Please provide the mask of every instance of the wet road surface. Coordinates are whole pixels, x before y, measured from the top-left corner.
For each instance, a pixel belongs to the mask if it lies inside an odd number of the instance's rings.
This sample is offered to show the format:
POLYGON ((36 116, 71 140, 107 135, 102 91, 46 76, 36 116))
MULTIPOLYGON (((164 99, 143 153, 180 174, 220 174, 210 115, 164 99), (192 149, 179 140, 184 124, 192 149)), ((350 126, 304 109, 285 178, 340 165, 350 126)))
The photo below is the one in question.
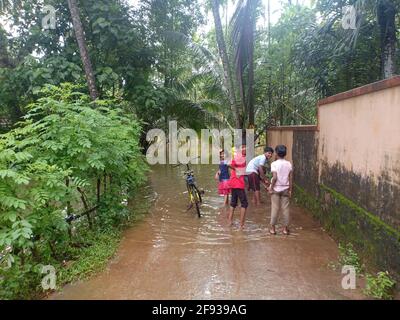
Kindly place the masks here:
MULTIPOLYGON (((362 299, 361 290, 345 290, 341 288, 342 275, 328 266, 329 262, 336 262, 338 253, 336 244, 311 217, 306 211, 293 205, 291 211, 291 235, 285 236, 281 234, 281 228, 277 229, 279 235, 273 236, 268 233, 268 223, 270 215, 270 204, 267 193, 262 191, 262 205, 256 208, 250 204, 246 225, 243 231, 239 230, 239 209, 235 214, 233 227, 228 226, 226 220, 227 211, 223 206, 223 199, 217 195, 217 185, 214 179, 216 166, 198 166, 194 168, 199 187, 205 190, 202 218, 198 218, 194 210, 186 211, 186 201, 185 182, 183 178, 183 168, 173 168, 169 166, 154 167, 150 179, 151 187, 146 201, 151 199, 154 203, 149 213, 142 222, 126 231, 116 256, 111 260, 106 270, 89 280, 68 285, 60 292, 51 295, 49 299, 362 299)), ((248 194, 250 203, 252 194, 248 194)))

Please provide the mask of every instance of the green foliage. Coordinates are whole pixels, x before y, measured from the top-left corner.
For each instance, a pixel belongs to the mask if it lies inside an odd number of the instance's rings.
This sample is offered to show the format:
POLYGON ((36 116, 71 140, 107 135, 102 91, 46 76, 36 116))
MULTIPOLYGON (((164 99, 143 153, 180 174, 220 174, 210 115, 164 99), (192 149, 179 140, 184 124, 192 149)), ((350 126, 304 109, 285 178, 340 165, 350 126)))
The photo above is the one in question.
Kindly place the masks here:
MULTIPOLYGON (((237 39, 227 45, 229 60, 238 62, 239 76, 243 80, 246 109, 243 113, 245 120, 254 103, 256 124, 263 132, 266 125, 314 124, 316 120, 315 104, 318 99, 381 79, 382 30, 377 18, 377 3, 393 3, 399 9, 399 1, 348 0, 344 1, 318 0, 310 6, 284 2, 279 20, 269 28, 266 27, 268 13, 259 1, 251 1, 252 15, 241 2, 219 1, 225 7, 240 4, 230 26, 224 25, 226 39, 237 39), (355 31, 343 29, 341 23, 343 5, 356 4, 362 13, 359 20, 361 27, 355 31), (254 56, 250 39, 254 31, 254 56), (254 82, 250 67, 254 63, 254 82), (236 28, 230 28, 235 20, 236 28)), ((204 36, 200 27, 206 23, 201 8, 204 3, 197 0, 160 0, 142 1, 133 9, 125 1, 107 0, 88 0, 79 3, 86 41, 101 97, 122 97, 132 103, 145 124, 165 124, 170 119, 177 119, 185 126, 198 126, 215 125, 216 117, 232 125, 235 118, 229 104, 222 79, 221 62, 213 57, 218 55, 214 29, 204 36), (191 42, 189 46, 170 34, 180 34, 191 42), (197 112, 193 117, 199 121, 190 121, 190 112, 197 112), (212 51, 214 55, 208 53, 200 47, 212 51)), ((0 25, 0 117, 10 118, 14 124, 28 111, 24 108, 36 99, 38 91, 46 84, 59 85, 64 82, 84 83, 85 79, 66 1, 47 0, 45 4, 53 5, 57 11, 57 29, 44 31, 41 27, 43 1, 33 0, 4 8, 7 14, 1 14, 18 33, 7 33, 0 25)), ((400 55, 397 49, 396 63, 400 63, 400 55)), ((239 102, 239 87, 235 93, 239 102)), ((209 8, 209 0, 205 4, 209 8)))
MULTIPOLYGON (((319 21, 315 21, 307 26, 306 30, 297 41, 295 60, 297 66, 301 67, 308 79, 312 80, 316 88, 323 97, 346 91, 382 79, 382 69, 385 59, 382 54, 384 42, 388 40, 385 35, 390 27, 390 22, 386 21, 381 26, 377 17, 380 5, 384 5, 387 11, 393 4, 399 11, 399 1, 346 0, 342 1, 318 0, 314 11, 323 18, 319 21), (357 28, 353 30, 342 28, 343 6, 354 5, 357 11, 357 28)), ((392 60, 400 61, 400 57, 398 53, 392 60)), ((393 39, 395 47, 399 45, 399 40, 393 39)))
POLYGON ((73 281, 82 280, 103 269, 116 250, 120 239, 121 233, 118 229, 110 228, 100 231, 93 231, 85 229, 81 230, 79 237, 85 240, 78 244, 64 248, 64 259, 59 260, 43 257, 40 264, 32 258, 28 258, 23 264, 18 261, 13 263, 11 267, 4 268, 0 268, 0 297, 3 299, 29 299, 36 298, 44 293, 40 285, 44 275, 41 271, 43 265, 51 264, 56 270, 57 279, 56 283, 59 290, 62 286, 73 281))
POLYGON ((69 283, 72 281, 83 280, 97 272, 101 271, 106 265, 108 261, 114 254, 118 246, 121 234, 118 230, 109 229, 98 233, 90 232, 84 233, 85 242, 85 246, 71 249, 71 256, 76 258, 75 260, 71 260, 66 267, 60 269, 57 280, 58 284, 58 288, 61 288, 63 284, 69 283))
MULTIPOLYGON (((64 84, 60 87, 48 86, 39 93, 42 97, 28 107, 28 113, 16 128, 0 137, 0 253, 7 251, 1 259, 2 267, 6 269, 3 281, 19 282, 21 278, 17 270, 30 275, 25 279, 37 279, 35 271, 42 261, 58 261, 68 257, 70 244, 72 240, 68 235, 69 226, 65 219, 67 215, 84 211, 98 205, 99 217, 88 216, 92 229, 94 220, 95 226, 101 230, 120 224, 128 215, 126 207, 121 206, 121 202, 130 196, 145 179, 146 167, 138 142, 140 126, 134 116, 124 115, 122 111, 123 101, 99 100, 94 105, 88 96, 80 92, 77 87, 70 84, 64 84), (101 193, 96 189, 99 180, 101 193)), ((20 288, 25 284, 20 283, 17 290, 12 292, 18 297, 20 288)))
POLYGON ((392 228, 386 225, 374 216, 333 190, 330 189, 324 185, 320 185, 322 190, 327 191, 333 195, 336 201, 335 209, 330 208, 327 215, 324 206, 324 192, 319 200, 297 185, 295 185, 295 195, 297 203, 306 207, 313 213, 314 217, 321 221, 336 239, 347 239, 351 238, 354 244, 361 244, 361 247, 348 242, 347 244, 339 243, 339 262, 330 262, 328 266, 337 271, 341 269, 344 265, 349 265, 355 267, 358 276, 366 277, 366 286, 364 293, 372 297, 383 299, 392 299, 395 284, 388 272, 379 272, 374 276, 365 272, 370 265, 377 266, 376 258, 382 257, 382 252, 388 248, 381 247, 387 245, 382 238, 382 234, 387 234, 392 239, 398 239, 398 233, 392 228), (347 224, 351 226, 351 223, 340 220, 335 220, 329 223, 326 217, 336 219, 344 214, 342 212, 352 212, 356 215, 352 217, 362 224, 371 226, 372 227, 361 232, 357 230, 358 228, 351 227, 348 233, 343 233, 341 226, 347 224), (363 232, 367 232, 367 238, 363 232), (334 210, 339 210, 337 214, 334 210), (380 229, 384 232, 380 234, 380 229))
POLYGON ((379 272, 375 275, 366 274, 366 288, 364 292, 369 296, 379 299, 389 300, 393 299, 393 290, 396 283, 390 276, 388 272, 379 272))
MULTIPOLYGON (((90 223, 92 229, 107 230, 131 218, 124 202, 144 179, 145 167, 140 146, 146 146, 145 133, 153 127, 166 128, 169 120, 178 120, 179 125, 199 129, 208 126, 233 125, 235 119, 223 81, 222 65, 219 60, 214 29, 201 38, 201 26, 205 23, 200 0, 156 0, 140 1, 137 7, 131 8, 126 1, 110 0, 86 0, 79 3, 85 38, 101 99, 93 103, 89 99, 67 2, 54 0, 32 0, 28 1, 8 1, 0 15, 15 32, 9 32, 0 24, 0 132, 10 130, 1 126, 4 119, 18 125, 0 138, 0 257, 4 274, 0 296, 21 297, 31 283, 37 283, 39 262, 55 263, 84 252, 72 253, 70 249, 71 241, 81 241, 67 235, 70 228, 64 217, 98 206, 97 211, 83 216, 79 222, 73 223, 80 232, 90 223), (55 30, 42 30, 43 4, 55 6, 57 12, 57 25, 55 30)), ((287 2, 277 23, 266 29, 267 20, 260 24, 262 5, 261 1, 236 2, 238 10, 233 17, 231 27, 224 25, 229 61, 236 60, 237 74, 232 81, 242 83, 242 88, 235 84, 234 94, 242 105, 241 115, 246 122, 254 105, 257 131, 262 132, 269 125, 313 124, 316 120, 316 103, 318 99, 378 80, 381 76, 381 31, 375 11, 377 1, 343 1, 317 0, 312 7, 287 2), (361 28, 354 33, 341 27, 342 6, 353 3, 366 4, 361 28)), ((344 262, 353 264, 359 262, 351 249, 342 247, 344 262)), ((220 1, 225 10, 232 2, 220 1)), ((399 50, 396 59, 400 62, 399 50)))
POLYGON ((358 255, 354 249, 351 243, 344 245, 340 243, 339 244, 339 261, 342 266, 353 266, 358 274, 359 274, 363 271, 363 267, 361 263, 361 261, 358 255))
MULTIPOLYGON (((20 119, 26 112, 23 108, 29 103, 35 101, 36 95, 43 86, 47 84, 59 85, 64 82, 71 82, 81 84, 85 84, 85 78, 74 33, 72 27, 67 1, 50 0, 45 2, 37 0, 22 2, 17 6, 11 7, 5 15, 0 12, 1 20, 8 18, 9 25, 19 32, 8 34, 0 27, 0 116, 6 116, 11 119, 13 123, 20 119), (57 20, 56 29, 44 31, 42 27, 43 5, 52 5, 56 10, 57 20)), ((94 0, 90 0, 80 3, 87 44, 91 58, 99 90, 102 97, 111 96, 121 96, 126 94, 125 89, 130 90, 140 83, 147 82, 152 61, 152 51, 141 36, 144 26, 131 18, 129 8, 122 1, 94 0)))
POLYGON ((22 264, 19 258, 9 267, 4 267, 2 264, 0 267, 0 297, 2 300, 7 299, 7 300, 14 299, 25 299, 30 297, 30 293, 37 290, 36 286, 40 283, 42 277, 40 272, 41 268, 41 264, 34 264, 31 260, 25 261, 22 264))
MULTIPOLYGON (((258 117, 258 125, 262 128, 267 125, 281 125, 314 124, 316 120, 316 103, 320 95, 314 84, 313 80, 310 76, 310 71, 302 68, 303 59, 297 64, 299 41, 307 34, 310 27, 315 23, 316 17, 315 12, 306 6, 294 5, 287 5, 284 9, 279 21, 268 30, 260 30, 261 39, 256 45, 255 55, 256 63, 259 67, 255 70, 256 110, 258 117)), ((303 54, 307 56, 308 52, 304 50, 303 54)))

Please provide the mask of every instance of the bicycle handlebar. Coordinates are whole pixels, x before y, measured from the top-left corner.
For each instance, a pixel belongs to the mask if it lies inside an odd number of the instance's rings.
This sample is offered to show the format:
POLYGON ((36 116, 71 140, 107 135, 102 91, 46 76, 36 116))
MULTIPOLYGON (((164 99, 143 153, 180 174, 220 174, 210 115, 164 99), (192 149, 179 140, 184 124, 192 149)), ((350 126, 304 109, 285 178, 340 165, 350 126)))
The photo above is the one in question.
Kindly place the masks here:
MULTIPOLYGON (((185 166, 189 169, 187 170, 190 170, 189 163, 183 164, 184 163, 179 163, 171 166, 173 167, 177 167, 183 165, 187 165, 185 166)), ((190 163, 193 159, 194 160, 199 159, 201 157, 199 156, 197 157, 195 157, 189 160, 190 163)))

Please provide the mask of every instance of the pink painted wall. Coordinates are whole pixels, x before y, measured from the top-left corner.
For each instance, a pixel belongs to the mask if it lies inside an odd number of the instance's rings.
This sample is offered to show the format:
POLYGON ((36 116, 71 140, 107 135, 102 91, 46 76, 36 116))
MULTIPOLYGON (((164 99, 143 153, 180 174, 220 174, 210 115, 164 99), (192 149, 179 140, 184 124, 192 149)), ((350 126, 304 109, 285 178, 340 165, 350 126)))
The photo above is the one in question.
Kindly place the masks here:
POLYGON ((291 162, 293 163, 292 153, 293 141, 293 131, 292 129, 284 130, 277 129, 275 130, 273 129, 268 131, 267 136, 267 145, 275 149, 276 146, 281 144, 286 146, 288 151, 288 153, 286 159, 291 162))
MULTIPOLYGON (((318 103, 318 123, 315 129, 315 140, 318 145, 316 160, 317 179, 319 184, 323 184, 341 193, 368 211, 376 215, 391 226, 400 229, 400 75, 390 79, 378 82, 327 98, 318 103)), ((296 144, 296 150, 302 149, 298 146, 305 143, 296 132, 305 129, 301 125, 292 127, 280 127, 270 128, 267 133, 268 145, 285 144, 289 147, 289 158, 292 162, 292 147, 296 144)), ((299 159, 294 159, 295 164, 299 159)))
POLYGON ((376 181, 382 174, 387 173, 390 177, 392 183, 400 185, 400 86, 383 90, 319 106, 319 134, 320 140, 318 152, 320 160, 328 165, 334 165, 338 163, 348 170, 366 177, 372 178, 376 181))

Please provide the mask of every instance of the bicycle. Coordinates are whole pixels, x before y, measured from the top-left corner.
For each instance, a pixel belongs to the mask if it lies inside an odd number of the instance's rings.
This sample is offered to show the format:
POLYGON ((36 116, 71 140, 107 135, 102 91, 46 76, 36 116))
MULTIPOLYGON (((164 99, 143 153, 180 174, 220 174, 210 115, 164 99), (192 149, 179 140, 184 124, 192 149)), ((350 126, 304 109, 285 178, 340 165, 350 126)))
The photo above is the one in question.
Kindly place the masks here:
MULTIPOLYGON (((188 193, 189 201, 189 205, 187 211, 194 207, 195 206, 198 217, 200 218, 201 216, 200 206, 202 202, 202 195, 205 192, 201 190, 197 187, 193 171, 190 167, 189 164, 186 164, 186 171, 184 172, 186 184, 186 186, 188 193)), ((182 164, 178 164, 173 167, 179 166, 182 164)))
POLYGON ((200 206, 202 202, 202 198, 201 196, 203 192, 199 190, 196 184, 195 179, 193 172, 190 168, 189 164, 185 164, 187 169, 184 173, 185 175, 186 185, 188 192, 189 200, 190 206, 189 204, 188 210, 189 210, 194 206, 196 207, 196 211, 199 218, 201 217, 201 215, 200 206))

